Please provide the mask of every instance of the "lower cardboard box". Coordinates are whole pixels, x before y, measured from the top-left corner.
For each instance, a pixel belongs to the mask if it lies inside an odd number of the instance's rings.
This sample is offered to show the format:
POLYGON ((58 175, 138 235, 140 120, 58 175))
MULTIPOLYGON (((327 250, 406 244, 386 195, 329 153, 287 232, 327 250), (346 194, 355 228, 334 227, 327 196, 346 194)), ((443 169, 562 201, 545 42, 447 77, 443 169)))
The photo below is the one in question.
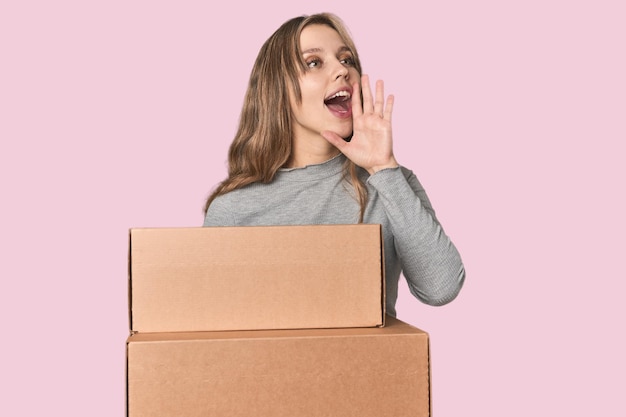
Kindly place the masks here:
POLYGON ((131 335, 127 342, 127 413, 128 417, 255 416, 291 417, 326 416, 375 416, 414 417, 430 415, 430 374, 428 333, 389 316, 385 328, 361 328, 172 333, 139 333, 131 335))

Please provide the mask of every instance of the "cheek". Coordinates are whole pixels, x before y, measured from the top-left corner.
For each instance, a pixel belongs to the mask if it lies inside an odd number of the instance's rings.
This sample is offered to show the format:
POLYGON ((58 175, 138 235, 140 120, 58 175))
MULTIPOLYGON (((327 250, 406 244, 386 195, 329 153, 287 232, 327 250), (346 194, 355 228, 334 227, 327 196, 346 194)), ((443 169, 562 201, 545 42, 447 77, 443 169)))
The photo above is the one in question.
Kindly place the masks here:
POLYGON ((354 83, 356 81, 360 83, 360 78, 361 78, 359 73, 355 68, 351 68, 349 71, 349 79, 350 83, 354 83))
POLYGON ((300 86, 301 90, 301 99, 302 97, 301 105, 305 107, 313 105, 323 104, 323 100, 324 90, 316 83, 311 80, 307 80, 306 82, 301 82, 300 86))

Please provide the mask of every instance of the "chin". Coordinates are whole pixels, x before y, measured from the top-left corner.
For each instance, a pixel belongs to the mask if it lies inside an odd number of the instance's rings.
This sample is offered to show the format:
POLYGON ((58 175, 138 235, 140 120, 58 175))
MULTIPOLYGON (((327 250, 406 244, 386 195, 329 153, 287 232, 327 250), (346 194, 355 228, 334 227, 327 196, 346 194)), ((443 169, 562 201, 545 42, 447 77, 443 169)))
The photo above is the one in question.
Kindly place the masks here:
POLYGON ((336 133, 346 141, 350 141, 353 135, 353 130, 351 122, 349 126, 345 126, 345 125, 340 128, 336 130, 336 133))

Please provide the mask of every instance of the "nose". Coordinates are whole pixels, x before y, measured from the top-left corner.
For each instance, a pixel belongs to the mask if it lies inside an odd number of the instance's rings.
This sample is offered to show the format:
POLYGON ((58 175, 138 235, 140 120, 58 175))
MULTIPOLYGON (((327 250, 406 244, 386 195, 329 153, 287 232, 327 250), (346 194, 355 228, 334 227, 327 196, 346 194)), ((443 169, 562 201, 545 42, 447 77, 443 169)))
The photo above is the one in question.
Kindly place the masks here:
POLYGON ((334 79, 336 80, 342 77, 348 79, 349 73, 348 68, 340 62, 338 62, 338 67, 335 69, 334 74, 334 79))

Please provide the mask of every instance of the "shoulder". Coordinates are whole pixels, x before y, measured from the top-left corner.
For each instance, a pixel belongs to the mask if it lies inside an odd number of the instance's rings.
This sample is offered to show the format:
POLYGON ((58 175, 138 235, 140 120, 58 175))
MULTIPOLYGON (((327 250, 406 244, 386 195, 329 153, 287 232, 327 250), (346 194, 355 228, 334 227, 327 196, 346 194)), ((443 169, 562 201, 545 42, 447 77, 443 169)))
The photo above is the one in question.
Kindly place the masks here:
POLYGON ((228 226, 233 225, 234 219, 232 212, 229 208, 230 205, 227 198, 223 198, 228 195, 222 195, 214 198, 206 211, 203 226, 228 226))
POLYGON ((243 190, 236 190, 215 197, 209 206, 206 213, 204 221, 204 226, 227 226, 234 225, 235 213, 240 205, 244 197, 241 192, 243 190))
POLYGON ((237 189, 216 197, 211 203, 207 210, 204 222, 204 226, 223 226, 236 225, 240 217, 249 215, 250 213, 263 211, 271 204, 272 198, 268 198, 273 194, 272 184, 263 184, 255 183, 244 187, 237 189))

